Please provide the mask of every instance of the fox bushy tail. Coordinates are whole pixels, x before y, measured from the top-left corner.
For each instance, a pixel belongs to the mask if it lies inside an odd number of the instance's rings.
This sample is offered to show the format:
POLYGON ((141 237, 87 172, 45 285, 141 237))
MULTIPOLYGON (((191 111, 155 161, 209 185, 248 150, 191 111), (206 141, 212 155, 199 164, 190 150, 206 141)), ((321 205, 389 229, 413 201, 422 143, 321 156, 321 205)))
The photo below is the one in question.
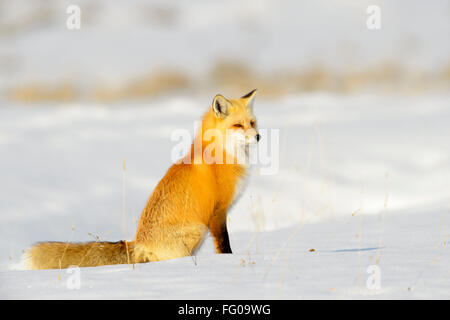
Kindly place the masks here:
POLYGON ((58 242, 40 242, 31 247, 25 254, 29 269, 58 269, 67 268, 71 266, 90 267, 106 265, 123 264, 133 263, 134 242, 119 241, 117 242, 88 242, 80 243, 58 242))

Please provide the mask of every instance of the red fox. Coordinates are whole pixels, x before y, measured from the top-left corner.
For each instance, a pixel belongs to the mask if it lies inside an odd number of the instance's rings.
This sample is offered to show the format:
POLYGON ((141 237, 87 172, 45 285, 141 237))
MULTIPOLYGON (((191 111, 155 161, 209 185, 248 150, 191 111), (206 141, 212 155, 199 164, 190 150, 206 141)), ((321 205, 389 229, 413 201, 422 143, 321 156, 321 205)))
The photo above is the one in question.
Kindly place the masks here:
POLYGON ((118 264, 142 263, 170 259, 192 255, 200 244, 209 229, 214 240, 217 253, 232 253, 227 228, 227 211, 243 190, 238 189, 247 176, 247 164, 237 160, 248 157, 249 146, 260 140, 253 108, 256 89, 238 99, 228 99, 219 94, 214 97, 212 104, 204 115, 189 152, 186 156, 171 166, 152 193, 140 217, 135 238, 131 241, 70 243, 62 242, 39 242, 26 251, 25 256, 31 269, 57 269, 72 266, 87 267, 118 264), (222 137, 227 137, 226 142, 216 136, 212 139, 205 133, 212 129, 222 137), (211 144, 213 139, 214 147, 209 153, 205 152, 211 144))

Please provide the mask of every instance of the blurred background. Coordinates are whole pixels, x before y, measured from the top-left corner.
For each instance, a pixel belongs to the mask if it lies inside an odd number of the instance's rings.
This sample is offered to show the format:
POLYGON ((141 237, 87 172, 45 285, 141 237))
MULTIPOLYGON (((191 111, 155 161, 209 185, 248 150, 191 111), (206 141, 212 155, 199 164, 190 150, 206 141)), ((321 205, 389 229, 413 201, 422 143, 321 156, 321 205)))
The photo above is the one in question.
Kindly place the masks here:
POLYGON ((450 2, 445 0, 423 1, 382 1, 318 0, 296 1, 255 0, 240 1, 94 0, 0 0, 0 202, 1 266, 17 263, 23 249, 37 241, 47 240, 72 241, 95 240, 94 234, 105 240, 129 239, 133 237, 137 221, 151 191, 170 165, 173 129, 192 129, 217 93, 236 98, 258 87, 255 111, 260 127, 280 130, 278 173, 270 176, 254 175, 247 190, 230 214, 231 242, 235 232, 268 231, 305 223, 341 220, 357 212, 366 214, 422 212, 449 216, 450 209, 450 2), (81 11, 81 29, 67 29, 68 5, 78 5, 81 11), (371 4, 380 8, 380 29, 369 29, 366 24, 371 15, 367 10, 371 4), (125 159, 127 172, 121 171, 125 159))
POLYGON ((127 99, 143 99, 176 92, 203 93, 219 91, 240 94, 249 88, 258 87, 262 96, 277 96, 294 92, 305 92, 322 90, 348 93, 377 89, 413 94, 436 89, 447 89, 450 76, 449 47, 449 20, 450 5, 448 1, 354 1, 344 0, 314 1, 286 1, 258 0, 221 2, 204 0, 193 3, 178 1, 153 1, 133 0, 125 2, 98 1, 2 0, 0 4, 0 87, 6 100, 31 103, 46 101, 117 101, 127 99), (66 27, 67 7, 72 4, 78 5, 81 10, 81 29, 71 31, 66 27), (381 29, 369 30, 365 24, 371 14, 365 11, 371 5, 377 5, 381 11, 381 29))

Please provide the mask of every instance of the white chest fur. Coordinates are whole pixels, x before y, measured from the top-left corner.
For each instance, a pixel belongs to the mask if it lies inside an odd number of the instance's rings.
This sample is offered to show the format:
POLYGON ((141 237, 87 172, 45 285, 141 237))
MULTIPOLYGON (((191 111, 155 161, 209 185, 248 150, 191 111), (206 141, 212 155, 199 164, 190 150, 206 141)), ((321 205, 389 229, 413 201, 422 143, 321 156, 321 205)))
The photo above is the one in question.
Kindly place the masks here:
POLYGON ((238 201, 243 194, 248 184, 249 178, 249 174, 247 173, 245 173, 237 182, 235 186, 233 197, 233 199, 231 203, 230 208, 238 201))

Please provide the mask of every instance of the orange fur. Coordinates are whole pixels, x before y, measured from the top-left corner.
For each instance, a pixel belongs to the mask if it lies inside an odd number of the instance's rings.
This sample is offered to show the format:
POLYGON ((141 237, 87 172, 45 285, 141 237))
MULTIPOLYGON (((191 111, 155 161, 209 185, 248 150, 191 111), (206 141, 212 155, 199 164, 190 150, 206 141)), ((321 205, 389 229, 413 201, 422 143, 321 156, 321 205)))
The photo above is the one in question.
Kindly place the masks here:
MULTIPOLYGON (((256 129, 256 124, 251 106, 256 90, 239 99, 229 100, 220 95, 215 96, 212 105, 204 115, 201 127, 194 140, 189 155, 170 167, 151 195, 140 217, 134 241, 76 243, 46 242, 37 244, 27 251, 32 269, 66 268, 71 265, 86 266, 96 266, 114 264, 138 263, 171 259, 191 255, 197 248, 205 234, 209 229, 214 239, 217 253, 231 253, 226 223, 227 211, 236 197, 236 186, 246 175, 246 166, 236 162, 221 164, 217 159, 221 158, 225 162, 230 153, 225 144, 219 142, 206 162, 203 154, 210 142, 203 133, 213 128, 225 136, 228 129, 232 133, 242 129, 247 131, 239 136, 246 147, 252 141, 260 139, 256 129), (200 143, 202 148, 194 147, 200 143)), ((215 138, 211 141, 221 142, 215 138)))

